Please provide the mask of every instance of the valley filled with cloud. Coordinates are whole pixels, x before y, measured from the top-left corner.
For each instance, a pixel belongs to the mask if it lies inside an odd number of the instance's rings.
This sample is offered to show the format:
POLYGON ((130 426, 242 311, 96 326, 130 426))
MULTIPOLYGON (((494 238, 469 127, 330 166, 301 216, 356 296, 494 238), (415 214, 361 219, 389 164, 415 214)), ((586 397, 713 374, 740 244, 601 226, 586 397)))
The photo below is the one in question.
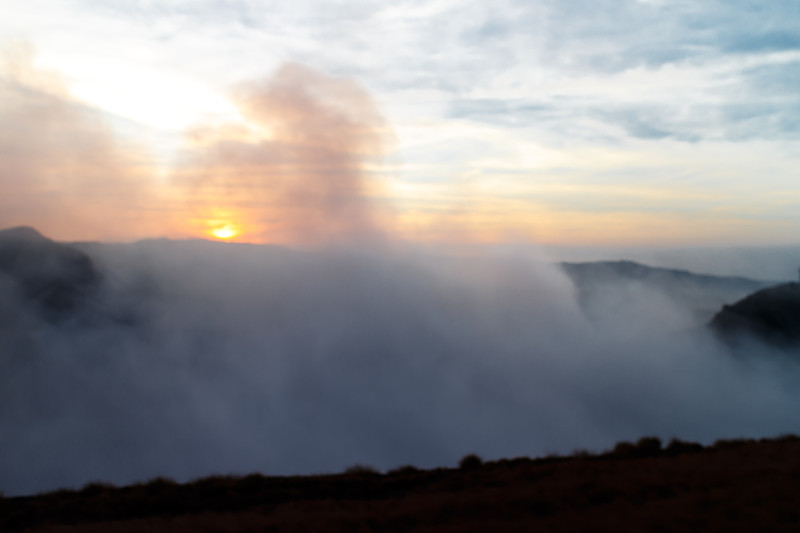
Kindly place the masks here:
MULTIPOLYGON (((428 467, 454 464, 468 452, 491 458, 568 453, 578 448, 605 449, 620 441, 648 434, 707 442, 722 438, 775 435, 797 431, 799 365, 791 353, 754 344, 747 357, 739 356, 706 329, 689 303, 673 297, 680 283, 656 284, 627 279, 596 281, 582 304, 575 285, 562 268, 529 248, 509 246, 470 256, 451 256, 419 248, 343 246, 301 251, 280 247, 189 241, 154 240, 122 245, 55 243, 31 231, 3 231, 0 258, 3 264, 2 391, 2 488, 6 494, 21 494, 100 481, 127 483, 163 475, 185 480, 215 473, 307 474, 339 471, 356 463, 387 469, 406 464, 428 467)), ((711 306, 732 294, 711 290, 706 295, 711 306)))

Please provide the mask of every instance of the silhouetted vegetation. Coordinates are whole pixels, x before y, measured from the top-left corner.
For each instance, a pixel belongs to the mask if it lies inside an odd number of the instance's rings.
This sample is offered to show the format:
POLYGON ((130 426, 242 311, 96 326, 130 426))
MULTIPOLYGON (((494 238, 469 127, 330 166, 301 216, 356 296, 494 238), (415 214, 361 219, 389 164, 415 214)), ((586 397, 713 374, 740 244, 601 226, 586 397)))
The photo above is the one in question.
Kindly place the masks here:
POLYGON ((635 443, 626 442, 624 441, 617 444, 611 453, 612 457, 627 458, 654 457, 660 455, 662 448, 660 439, 656 437, 643 437, 635 443))
POLYGON ((402 466, 392 469, 387 472, 388 475, 414 474, 422 471, 417 467, 413 465, 402 465, 402 466))
POLYGON ((478 455, 474 454, 468 454, 461 459, 459 463, 459 468, 463 470, 473 470, 479 468, 483 465, 483 461, 478 455))
POLYGON ((373 467, 368 465, 357 464, 347 468, 345 472, 346 474, 367 475, 377 475, 379 474, 378 470, 373 467))
POLYGON ((650 530, 669 531, 800 531, 800 508, 797 504, 796 488, 800 473, 800 437, 785 434, 774 440, 731 439, 718 441, 709 447, 673 439, 664 447, 657 437, 644 437, 635 442, 620 442, 609 451, 532 459, 524 457, 486 462, 473 453, 462 458, 457 469, 421 470, 408 464, 380 475, 374 468, 358 464, 337 475, 275 477, 260 475, 206 477, 185 484, 163 477, 121 488, 102 482, 89 483, 79 490, 63 489, 31 497, 0 498, 0 531, 66 532, 71 531, 231 531, 485 531, 489 530, 628 531, 650 530))
POLYGON ((703 451, 703 446, 698 443, 692 442, 687 442, 672 438, 664 450, 664 454, 673 456, 685 453, 690 453, 703 451))

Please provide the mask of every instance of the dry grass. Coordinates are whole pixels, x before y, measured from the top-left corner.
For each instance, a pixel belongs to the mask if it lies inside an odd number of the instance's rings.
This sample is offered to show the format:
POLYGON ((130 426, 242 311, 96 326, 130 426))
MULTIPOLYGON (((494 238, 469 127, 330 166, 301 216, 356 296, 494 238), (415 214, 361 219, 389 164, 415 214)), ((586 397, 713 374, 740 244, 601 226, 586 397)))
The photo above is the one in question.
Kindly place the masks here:
POLYGON ((663 531, 800 531, 800 437, 784 436, 776 439, 720 441, 708 447, 673 440, 664 448, 659 440, 648 436, 635 443, 621 443, 605 454, 537 459, 521 458, 488 462, 465 457, 460 468, 425 471, 406 466, 382 475, 364 466, 338 475, 301 477, 268 477, 257 474, 244 477, 216 476, 181 485, 165 478, 121 489, 95 482, 78 491, 60 491, 32 497, 0 499, 0 531, 76 532, 191 531, 199 532, 402 531, 663 531))

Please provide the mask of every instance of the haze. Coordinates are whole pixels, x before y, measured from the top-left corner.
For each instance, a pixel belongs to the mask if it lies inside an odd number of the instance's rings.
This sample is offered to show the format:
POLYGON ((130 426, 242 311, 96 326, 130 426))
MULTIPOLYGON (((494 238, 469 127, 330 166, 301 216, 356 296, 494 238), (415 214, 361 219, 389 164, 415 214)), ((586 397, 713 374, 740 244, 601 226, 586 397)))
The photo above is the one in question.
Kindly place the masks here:
MULTIPOLYGON (((625 259, 777 282, 795 279, 799 259, 800 193, 797 188, 800 49, 799 6, 792 3, 609 1, 330 3, 295 2, 279 7, 258 2, 0 2, 0 35, 6 36, 0 84, 0 229, 26 225, 87 255, 98 274, 96 290, 56 317, 45 314, 9 271, 0 275, 0 491, 22 494, 99 480, 126 483, 162 475, 182 480, 217 473, 299 474, 339 471, 358 462, 376 467, 453 465, 468 452, 491 458, 604 448, 646 435, 699 441, 798 432, 798 365, 784 354, 754 343, 742 358, 712 336, 693 312, 664 289, 635 283, 598 291, 589 314, 556 259, 625 259)), ((708 300, 706 308, 733 302, 708 300)))

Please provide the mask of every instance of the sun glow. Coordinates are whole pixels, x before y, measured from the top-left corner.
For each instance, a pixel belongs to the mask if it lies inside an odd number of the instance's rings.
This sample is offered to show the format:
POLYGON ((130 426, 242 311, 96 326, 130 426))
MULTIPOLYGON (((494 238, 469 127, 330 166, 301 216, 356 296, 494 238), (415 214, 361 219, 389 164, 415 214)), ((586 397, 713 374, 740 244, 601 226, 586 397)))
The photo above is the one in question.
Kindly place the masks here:
POLYGON ((182 77, 154 69, 122 67, 113 64, 81 62, 62 62, 63 68, 72 76, 71 91, 76 97, 107 112, 118 115, 142 124, 162 129, 181 131, 213 117, 230 119, 237 116, 235 106, 223 96, 182 77))
POLYGON ((222 240, 229 240, 239 234, 239 230, 237 226, 228 221, 209 221, 209 225, 212 226, 209 232, 215 238, 222 240))

